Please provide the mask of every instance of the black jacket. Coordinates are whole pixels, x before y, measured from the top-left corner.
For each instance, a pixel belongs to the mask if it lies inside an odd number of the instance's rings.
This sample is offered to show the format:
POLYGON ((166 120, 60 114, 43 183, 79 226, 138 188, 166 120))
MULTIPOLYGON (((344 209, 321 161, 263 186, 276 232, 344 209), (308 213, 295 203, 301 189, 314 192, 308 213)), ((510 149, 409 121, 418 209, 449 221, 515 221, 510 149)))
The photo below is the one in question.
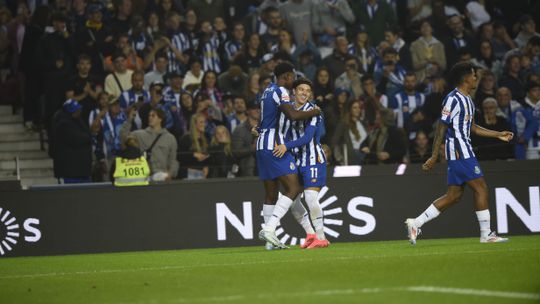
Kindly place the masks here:
POLYGON ((91 175, 92 157, 91 136, 90 130, 81 118, 73 118, 70 113, 59 110, 54 117, 53 130, 53 139, 51 146, 54 164, 54 169, 55 177, 81 178, 90 177, 91 175))

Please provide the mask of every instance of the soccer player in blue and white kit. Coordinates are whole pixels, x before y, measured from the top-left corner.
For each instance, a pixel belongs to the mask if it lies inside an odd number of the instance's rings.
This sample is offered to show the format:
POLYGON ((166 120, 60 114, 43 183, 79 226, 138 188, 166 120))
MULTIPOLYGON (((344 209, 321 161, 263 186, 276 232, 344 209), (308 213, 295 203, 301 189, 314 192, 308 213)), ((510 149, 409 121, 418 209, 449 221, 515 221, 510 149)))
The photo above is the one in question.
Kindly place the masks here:
POLYGON ((480 243, 504 242, 509 239, 497 236, 495 232, 491 231, 490 220, 490 213, 488 207, 488 191, 481 169, 472 149, 470 137, 470 132, 483 137, 497 138, 508 143, 513 137, 513 133, 508 131, 500 132, 486 129, 476 125, 473 121, 475 109, 474 104, 470 96, 472 91, 476 88, 478 82, 475 67, 469 63, 458 63, 450 70, 450 76, 457 86, 454 90, 447 95, 443 103, 441 118, 437 125, 432 155, 423 165, 423 169, 428 171, 435 165, 439 157, 439 147, 445 138, 445 153, 448 165, 447 179, 448 185, 446 194, 437 199, 422 213, 416 218, 410 218, 405 221, 407 228, 410 243, 414 245, 417 237, 423 224, 435 218, 442 212, 460 200, 466 184, 473 190, 476 213, 480 228, 480 243))
MULTIPOLYGON (((274 150, 274 155, 278 157, 282 156, 288 151, 293 151, 301 180, 304 187, 304 197, 309 209, 311 221, 315 229, 315 233, 308 233, 305 241, 301 248, 306 249, 321 248, 328 247, 329 243, 324 234, 323 213, 319 203, 318 197, 320 189, 326 185, 326 157, 320 143, 320 126, 322 122, 322 117, 318 116, 304 121, 294 121, 292 124, 289 141, 283 144, 277 145, 274 150)), ((294 99, 294 104, 296 109, 303 111, 308 111, 314 108, 314 105, 308 101, 312 96, 312 83, 309 79, 303 78, 299 78, 293 83, 294 99)), ((293 215, 299 220, 303 217, 307 218, 307 214, 301 203, 301 199, 299 195, 293 203, 292 211, 293 215)))
POLYGON ((294 200, 300 193, 302 189, 299 182, 294 158, 290 152, 280 158, 273 155, 274 146, 284 143, 290 130, 291 120, 305 120, 319 115, 322 111, 318 108, 307 111, 299 111, 294 109, 287 90, 292 88, 295 77, 294 65, 285 61, 275 66, 274 73, 277 83, 270 83, 262 94, 261 101, 261 120, 258 130, 259 135, 256 145, 256 156, 260 179, 263 181, 265 189, 265 203, 263 207, 263 215, 266 219, 264 229, 259 232, 259 238, 270 243, 275 247, 286 248, 275 235, 275 230, 280 220, 290 208, 294 200), (279 187, 280 183, 283 187, 283 194, 278 200, 279 187))

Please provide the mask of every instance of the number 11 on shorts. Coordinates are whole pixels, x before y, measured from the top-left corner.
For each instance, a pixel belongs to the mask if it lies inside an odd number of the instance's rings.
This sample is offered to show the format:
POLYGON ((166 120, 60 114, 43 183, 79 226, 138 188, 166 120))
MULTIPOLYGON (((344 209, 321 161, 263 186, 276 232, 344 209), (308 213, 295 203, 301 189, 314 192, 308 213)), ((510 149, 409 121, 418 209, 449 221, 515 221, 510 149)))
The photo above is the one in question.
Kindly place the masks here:
POLYGON ((318 178, 318 168, 310 168, 311 174, 311 178, 316 179, 318 178))

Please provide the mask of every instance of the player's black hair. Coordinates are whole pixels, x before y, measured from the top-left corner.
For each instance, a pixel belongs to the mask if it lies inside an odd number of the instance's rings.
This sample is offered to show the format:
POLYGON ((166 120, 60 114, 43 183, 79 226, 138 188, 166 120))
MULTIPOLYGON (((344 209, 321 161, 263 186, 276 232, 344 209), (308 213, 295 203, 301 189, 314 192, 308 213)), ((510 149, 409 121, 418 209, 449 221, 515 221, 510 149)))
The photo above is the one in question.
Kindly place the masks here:
POLYGON ((280 63, 275 67, 274 72, 275 77, 278 78, 285 73, 294 72, 294 66, 289 62, 285 61, 280 63))
POLYGON ((310 86, 311 89, 313 89, 313 85, 312 81, 306 78, 302 77, 297 79, 293 82, 293 89, 297 89, 295 88, 302 84, 306 84, 306 85, 310 86))
POLYGON ((459 63, 456 63, 452 68, 450 71, 450 79, 452 83, 456 86, 462 84, 466 76, 472 73, 472 70, 476 70, 476 66, 468 62, 463 62, 459 63))

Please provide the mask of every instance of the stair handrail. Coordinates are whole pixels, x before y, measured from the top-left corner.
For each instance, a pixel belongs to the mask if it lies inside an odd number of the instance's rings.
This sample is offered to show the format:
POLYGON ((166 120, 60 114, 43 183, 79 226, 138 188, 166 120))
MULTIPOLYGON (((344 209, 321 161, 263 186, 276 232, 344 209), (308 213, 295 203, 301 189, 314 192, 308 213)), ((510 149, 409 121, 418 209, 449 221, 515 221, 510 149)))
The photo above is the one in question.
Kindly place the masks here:
POLYGON ((15 165, 17 180, 19 181, 21 180, 20 169, 20 161, 19 156, 15 156, 15 165))

